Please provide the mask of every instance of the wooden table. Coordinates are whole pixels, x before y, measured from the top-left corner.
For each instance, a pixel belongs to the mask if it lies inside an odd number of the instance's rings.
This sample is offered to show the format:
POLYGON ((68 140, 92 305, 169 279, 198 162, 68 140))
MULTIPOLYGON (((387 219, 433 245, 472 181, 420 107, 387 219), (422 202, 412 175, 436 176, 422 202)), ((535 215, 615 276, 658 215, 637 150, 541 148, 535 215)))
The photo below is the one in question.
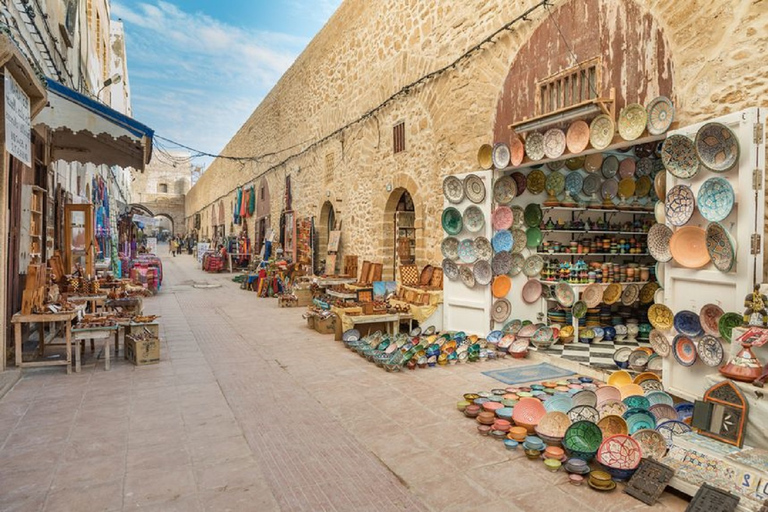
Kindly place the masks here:
POLYGON ((105 339, 104 346, 105 370, 111 370, 110 353, 110 339, 114 334, 115 350, 115 356, 119 351, 119 324, 112 326, 106 326, 82 328, 72 328, 73 339, 75 340, 75 372, 80 374, 81 368, 81 354, 82 350, 80 345, 77 341, 101 339, 105 339))
POLYGON ((74 303, 81 302, 86 302, 90 307, 90 313, 96 313, 99 306, 104 306, 107 300, 107 295, 106 294, 102 295, 79 295, 81 296, 71 295, 67 296, 67 300, 74 303))
POLYGON ((71 322, 77 315, 77 311, 67 312, 22 315, 21 313, 17 313, 12 317, 11 322, 14 325, 16 366, 20 368, 29 367, 38 367, 66 365, 67 373, 71 373, 71 322), (44 356, 45 341, 44 326, 47 323, 64 323, 65 329, 66 361, 38 361, 24 362, 22 356, 22 324, 40 324, 38 331, 39 341, 39 346, 38 350, 40 355, 44 356))

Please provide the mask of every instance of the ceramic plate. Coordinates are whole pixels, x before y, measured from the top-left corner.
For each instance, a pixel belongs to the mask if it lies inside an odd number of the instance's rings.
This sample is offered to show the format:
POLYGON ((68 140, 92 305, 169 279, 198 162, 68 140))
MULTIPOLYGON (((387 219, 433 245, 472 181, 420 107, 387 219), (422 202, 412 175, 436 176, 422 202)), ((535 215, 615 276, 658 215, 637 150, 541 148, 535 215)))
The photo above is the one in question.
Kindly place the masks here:
MULTIPOLYGON (((604 418, 610 415, 616 415, 622 417, 627 410, 627 406, 619 399, 607 399, 599 404, 597 408, 599 412, 601 417, 604 418)), ((621 396, 619 393, 619 397, 621 396)))
POLYGON ((486 190, 485 185, 482 179, 476 175, 470 174, 464 178, 464 188, 466 197, 472 202, 478 204, 482 203, 484 201, 486 194, 486 190))
POLYGON ((667 451, 667 443, 665 438, 660 433, 653 429, 641 429, 632 434, 632 438, 640 445, 642 456, 648 458, 660 461, 667 451))
POLYGON ((680 365, 688 367, 692 366, 695 364, 697 357, 696 346, 692 339, 686 335, 680 334, 674 338, 672 346, 672 351, 675 358, 680 365))
POLYGON ((539 227, 543 217, 543 214, 540 206, 536 203, 531 203, 526 206, 524 214, 525 222, 528 227, 539 227))
POLYGON ((492 225, 495 230, 504 230, 508 229, 512 226, 513 222, 513 214, 511 209, 507 206, 499 206, 494 211, 492 215, 492 225))
POLYGON ((510 175, 515 182, 516 188, 516 196, 520 196, 526 189, 526 175, 519 171, 515 171, 510 175))
POLYGON ((477 206, 471 205, 465 209, 463 216, 463 223, 468 232, 475 233, 481 231, 485 224, 485 219, 481 209, 477 206))
POLYGON ((446 237, 441 244, 441 252, 444 258, 454 260, 458 258, 458 250, 459 242, 457 238, 453 237, 446 237))
POLYGON ((671 351, 671 347, 669 342, 666 336, 660 331, 654 328, 649 335, 649 340, 651 346, 658 355, 662 357, 668 357, 671 351))
POLYGON ((576 197, 578 196, 582 189, 583 183, 583 178, 581 174, 577 171, 572 171, 566 176, 565 183, 565 189, 571 196, 576 197))
POLYGON ((522 292, 522 298, 526 303, 530 304, 536 302, 541 297, 542 293, 542 286, 540 282, 536 279, 529 279, 523 287, 522 292))
POLYGON ((526 243, 527 247, 534 248, 538 247, 542 243, 543 237, 542 233, 539 227, 532 227, 527 229, 526 236, 526 243))
POLYGON ((507 251, 501 251, 496 253, 493 257, 492 262, 492 268, 494 275, 499 275, 508 274, 512 267, 512 254, 507 251))
POLYGON ((720 341, 715 336, 707 335, 699 339, 696 345, 698 357, 699 357, 705 365, 712 367, 717 367, 723 362, 725 355, 723 347, 720 341))
POLYGON ((513 228, 512 231, 513 241, 513 245, 510 251, 515 254, 520 253, 526 248, 527 244, 527 235, 525 229, 517 228, 513 228))
POLYGON ((465 265, 466 266, 461 266, 459 272, 461 280, 466 287, 473 288, 475 285, 475 279, 472 268, 471 266, 465 265))
POLYGON ((638 198, 643 198, 648 196, 651 190, 652 184, 652 179, 648 176, 642 176, 636 181, 636 185, 635 194, 638 198))
POLYGON ((621 285, 617 283, 612 283, 607 286, 603 292, 603 300, 606 305, 611 305, 615 303, 620 299, 622 291, 621 285))
POLYGON ((503 142, 501 142, 494 144, 492 155, 493 166, 497 169, 504 169, 509 165, 511 156, 509 147, 503 142))
POLYGON ((552 128, 545 133, 544 138, 544 152, 547 158, 555 159, 559 157, 564 153, 566 146, 566 135, 561 129, 552 128))
POLYGON ((664 404, 655 404, 648 409, 654 416, 656 419, 658 425, 666 421, 677 420, 677 412, 672 405, 664 404))
POLYGON ((735 254, 736 250, 735 243, 729 234, 722 225, 716 222, 712 222, 707 226, 706 233, 706 247, 709 255, 715 267, 722 272, 730 272, 734 266, 736 258, 735 254))
POLYGON ((609 201, 615 198, 619 191, 619 183, 614 179, 607 179, 602 183, 601 190, 601 196, 604 201, 609 201))
POLYGON ((493 191, 494 201, 501 205, 509 205, 516 196, 517 194, 517 184, 515 180, 512 176, 503 176, 494 182, 493 191))
POLYGON ((546 177, 543 172, 539 169, 535 169, 530 172, 527 178, 527 187, 529 192, 534 195, 538 195, 545 190, 546 177))
POLYGON ((510 314, 511 310, 511 306, 510 302, 506 299, 499 299, 494 302, 492 310, 492 317, 494 321, 498 323, 502 323, 506 321, 510 314))
POLYGON ((554 171, 547 176, 546 181, 545 187, 548 194, 552 196, 557 196, 563 192, 565 185, 565 178, 563 174, 558 171, 554 171))
POLYGON ((704 124, 697 133, 694 144, 696 154, 703 165, 708 169, 714 172, 727 172, 737 165, 740 154, 740 150, 738 140, 735 134, 726 126, 720 123, 713 123, 704 124))
POLYGON ((574 303, 571 312, 573 317, 577 319, 581 319, 585 317, 588 308, 584 301, 579 300, 574 303))
POLYGON ((667 220, 674 226, 681 226, 687 223, 690 219, 695 209, 695 199, 692 190, 687 185, 677 185, 668 192, 665 202, 665 215, 667 220))
POLYGON ((476 283, 484 286, 490 284, 493 277, 492 269, 490 263, 485 260, 479 260, 474 264, 473 272, 476 283))
POLYGON ((564 168, 566 164, 566 160, 562 159, 558 159, 560 160, 554 160, 547 163, 546 166, 549 170, 554 171, 558 171, 564 168))
POLYGON ((586 405, 577 405, 569 410, 567 414, 572 423, 575 423, 579 421, 587 421, 596 424, 600 419, 600 414, 594 406, 586 405))
POLYGON ((494 297, 499 298, 504 298, 508 294, 512 284, 511 280, 508 276, 504 275, 499 275, 494 278, 492 288, 492 293, 494 297))
POLYGON ((640 104, 634 103, 626 106, 620 113, 618 124, 619 135, 625 140, 630 141, 639 138, 645 130, 647 123, 647 113, 644 107, 640 104))
POLYGON ((491 242, 493 248, 495 252, 510 251, 513 245, 512 234, 509 230, 502 230, 496 232, 493 237, 491 242))
POLYGON ((701 228, 694 226, 685 226, 675 231, 670 240, 670 251, 674 260, 683 267, 697 269, 707 265, 711 260, 707 249, 706 236, 706 232, 701 228))
POLYGON ((680 421, 671 420, 663 423, 655 429, 665 438, 668 447, 674 446, 674 438, 682 434, 692 431, 692 428, 687 424, 680 421))
POLYGON ((536 277, 540 274, 543 269, 544 265, 544 259, 539 255, 535 254, 528 257, 525 261, 523 268, 523 273, 528 277, 536 277))
POLYGON ((596 174, 588 174, 584 180, 582 190, 585 195, 590 196, 597 193, 601 186, 601 181, 600 177, 596 174))
POLYGON ((529 159, 535 161, 543 159, 545 155, 544 144, 544 137, 541 133, 535 132, 529 132, 526 137, 525 142, 525 152, 529 159))
POLYGON ((626 199, 634 196, 636 188, 636 184, 633 178, 629 177, 621 180, 618 185, 618 194, 622 199, 626 199))
POLYGON ((457 264, 451 259, 444 259, 442 263, 442 267, 444 275, 450 280, 455 281, 459 276, 459 268, 457 264))
POLYGON ((477 256, 475 250, 474 244, 472 239, 463 239, 459 244, 458 249, 458 253, 460 260, 464 263, 473 263, 477 260, 477 256))
POLYGON ((464 189, 461 180, 454 176, 448 176, 443 183, 443 192, 445 197, 450 203, 457 204, 461 202, 464 198, 464 189))
POLYGON ((575 156, 565 160, 565 166, 570 170, 577 170, 582 168, 586 159, 586 156, 575 156))
POLYGON ((570 125, 567 131, 566 140, 566 145, 570 153, 579 153, 585 150, 589 144, 590 132, 589 124, 582 120, 577 120, 570 125))
POLYGON ((654 167, 654 163, 652 159, 647 157, 645 158, 641 158, 636 162, 635 175, 638 177, 649 176, 653 173, 654 167))
POLYGON ((510 140, 509 148, 510 150, 510 164, 513 166, 517 166, 521 164, 524 158, 525 154, 524 144, 522 140, 517 136, 513 135, 510 140))
POLYGON ((489 260, 493 257, 493 250, 490 241, 485 237, 481 236, 474 239, 473 243, 476 255, 478 259, 489 260))
POLYGON ((456 235, 462 231, 463 225, 461 213, 454 207, 448 207, 443 211, 442 218, 442 226, 445 232, 451 235, 456 235))
POLYGON ((732 339, 732 330, 736 327, 740 327, 743 323, 743 317, 737 313, 729 312, 721 316, 718 325, 720 335, 726 342, 731 343, 732 339))
POLYGON ((660 224, 666 224, 666 216, 665 205, 663 201, 657 201, 654 205, 654 217, 656 222, 660 224))
POLYGON ((602 302, 603 298, 603 290, 601 285, 596 283, 592 283, 585 288, 582 293, 582 299, 586 304, 588 308, 595 308, 602 302))
POLYGON ((589 173, 594 173, 601 169, 603 162, 603 155, 600 153, 593 153, 586 156, 584 163, 584 170, 589 173))
POLYGON ((673 104, 667 97, 660 96, 650 101, 646 108, 648 117, 647 122, 647 127, 649 135, 658 135, 667 131, 674 120, 675 114, 675 110, 673 104))
POLYGON ((654 178, 654 191, 657 197, 662 198, 666 197, 666 180, 667 172, 658 172, 654 178))
POLYGON ((621 179, 630 178, 634 177, 636 169, 636 165, 635 161, 631 156, 622 160, 619 165, 619 169, 618 174, 621 179))
POLYGON ((631 284, 626 286, 626 287, 622 293, 621 300, 623 305, 627 306, 631 306, 638 300, 639 296, 639 286, 631 284))
POLYGON ((513 226, 519 228, 525 228, 524 209, 520 206, 515 205, 511 207, 513 215, 513 226))
POLYGON ((608 116, 604 114, 601 114, 592 121, 590 125, 590 142, 593 147, 598 150, 603 149, 610 145, 613 140, 615 132, 615 125, 613 120, 608 116))
POLYGON ((564 307, 572 307, 576 299, 576 295, 574 289, 565 281, 559 281, 555 287, 555 297, 559 304, 564 307))
POLYGON ((613 178, 618 172, 620 164, 619 160, 616 156, 610 155, 603 160, 601 168, 601 172, 603 176, 607 179, 613 178))
POLYGON ((674 315, 670 308, 663 304, 655 304, 649 307, 647 316, 649 321, 655 329, 662 331, 668 331, 674 326, 674 315))
POLYGON ((661 286, 656 282, 648 282, 641 288, 639 297, 640 303, 644 305, 652 303, 655 295, 656 290, 661 286))
POLYGON ((703 330, 698 315, 692 311, 687 310, 683 310, 674 315, 674 328, 680 333, 692 337, 697 337, 703 335, 703 330))
POLYGON ((666 170, 676 177, 682 179, 690 179, 699 172, 700 162, 695 149, 693 141, 684 135, 672 135, 667 137, 662 146, 661 159, 666 170))
POLYGON ((673 235, 672 230, 664 224, 660 224, 656 223, 649 229, 647 240, 648 250, 652 257, 658 261, 665 262, 672 260, 672 254, 670 248, 670 241, 673 235))
POLYGON ((516 253, 512 255, 510 269, 508 273, 511 276, 516 276, 521 273, 525 264, 525 258, 520 253, 516 253))
POLYGON ((707 304, 701 308, 699 315, 701 326, 706 334, 714 336, 719 336, 718 322, 725 312, 720 307, 714 304, 707 304))
POLYGON ((734 190, 728 180, 721 177, 714 177, 706 180, 699 189, 696 202, 698 206, 699 211, 704 218, 711 222, 720 221, 726 218, 730 213, 733 207, 735 200, 734 190))
POLYGON ((488 144, 483 144, 479 149, 477 155, 478 164, 480 168, 485 170, 490 169, 493 165, 492 155, 493 151, 493 147, 488 144))

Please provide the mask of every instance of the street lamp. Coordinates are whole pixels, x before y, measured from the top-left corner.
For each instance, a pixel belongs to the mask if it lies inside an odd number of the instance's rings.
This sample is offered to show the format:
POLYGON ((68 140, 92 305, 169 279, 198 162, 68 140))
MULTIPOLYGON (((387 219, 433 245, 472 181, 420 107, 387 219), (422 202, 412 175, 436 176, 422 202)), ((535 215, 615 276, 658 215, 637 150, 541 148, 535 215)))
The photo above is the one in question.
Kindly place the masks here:
POLYGON ((114 84, 118 84, 122 81, 122 77, 118 74, 114 74, 113 76, 107 79, 103 82, 103 86, 99 89, 96 96, 98 100, 101 92, 106 88, 114 84))

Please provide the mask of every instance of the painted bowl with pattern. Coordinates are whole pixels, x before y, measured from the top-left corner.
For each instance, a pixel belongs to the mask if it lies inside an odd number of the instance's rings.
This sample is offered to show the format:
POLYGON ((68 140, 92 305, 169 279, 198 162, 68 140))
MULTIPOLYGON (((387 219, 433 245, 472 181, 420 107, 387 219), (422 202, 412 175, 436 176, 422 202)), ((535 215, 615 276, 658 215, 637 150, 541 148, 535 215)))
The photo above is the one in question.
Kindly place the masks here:
POLYGON ((703 166, 714 172, 728 172, 738 164, 740 153, 740 149, 738 139, 731 129, 720 123, 714 122, 703 125, 698 131, 694 143, 696 153, 703 166))

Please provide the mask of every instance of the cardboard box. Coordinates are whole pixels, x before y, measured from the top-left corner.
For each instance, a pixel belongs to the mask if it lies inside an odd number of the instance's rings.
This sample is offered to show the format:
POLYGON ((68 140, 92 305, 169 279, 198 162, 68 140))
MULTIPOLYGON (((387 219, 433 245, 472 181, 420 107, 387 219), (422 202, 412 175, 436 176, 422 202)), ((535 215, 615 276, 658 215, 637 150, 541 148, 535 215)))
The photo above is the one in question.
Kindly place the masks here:
POLYGON ((125 336, 124 345, 124 351, 125 359, 129 360, 136 365, 143 365, 156 364, 160 362, 160 340, 156 337, 149 337, 145 339, 135 339, 131 336, 125 336))
POLYGON ((315 318, 315 329, 318 333, 323 334, 335 334, 337 319, 336 315, 332 315, 326 318, 315 318))

